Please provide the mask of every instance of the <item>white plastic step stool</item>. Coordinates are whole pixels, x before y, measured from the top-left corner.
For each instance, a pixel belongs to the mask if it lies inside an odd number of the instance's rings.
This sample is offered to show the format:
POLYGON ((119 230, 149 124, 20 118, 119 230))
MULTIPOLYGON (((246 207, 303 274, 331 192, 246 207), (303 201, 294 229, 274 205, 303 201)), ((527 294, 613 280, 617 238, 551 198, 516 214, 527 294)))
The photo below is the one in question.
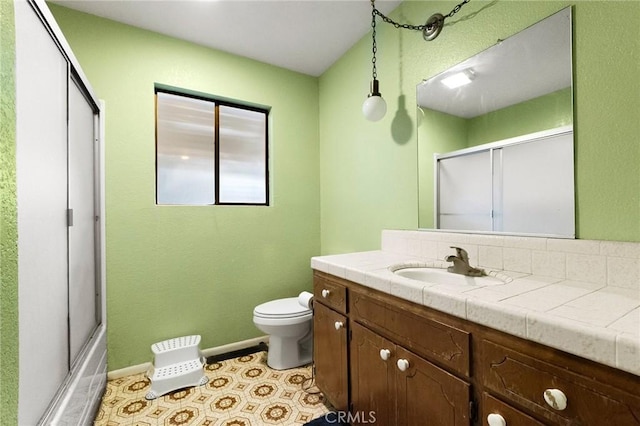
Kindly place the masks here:
POLYGON ((153 373, 150 377, 151 387, 145 398, 151 400, 174 390, 186 387, 203 385, 207 383, 208 379, 203 370, 205 360, 199 351, 200 335, 192 335, 167 340, 153 344, 151 348, 154 355, 154 366, 153 373))

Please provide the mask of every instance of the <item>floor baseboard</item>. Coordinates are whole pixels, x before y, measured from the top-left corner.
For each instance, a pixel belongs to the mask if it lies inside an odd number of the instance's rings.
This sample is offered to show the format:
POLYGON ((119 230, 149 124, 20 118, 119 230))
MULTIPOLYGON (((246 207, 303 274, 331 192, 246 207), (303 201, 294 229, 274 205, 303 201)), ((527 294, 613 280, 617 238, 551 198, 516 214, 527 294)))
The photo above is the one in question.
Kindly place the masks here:
POLYGON ((211 364, 229 359, 234 358, 245 356, 251 354, 262 351, 268 351, 268 345, 264 342, 259 342, 257 345, 224 353, 214 355, 207 357, 207 364, 211 364))
MULTIPOLYGON (((265 335, 259 337, 211 348, 201 350, 202 355, 206 358, 208 363, 210 358, 214 362, 237 356, 242 356, 244 351, 249 354, 258 350, 266 350, 261 348, 265 347, 270 337, 265 335), (225 355, 239 352, 239 355, 232 355, 226 358, 225 355), (257 347, 257 350, 253 350, 257 347)), ((151 361, 140 364, 131 366, 116 370, 108 371, 107 376, 107 380, 113 380, 135 374, 145 373, 151 369, 152 365, 151 361)))

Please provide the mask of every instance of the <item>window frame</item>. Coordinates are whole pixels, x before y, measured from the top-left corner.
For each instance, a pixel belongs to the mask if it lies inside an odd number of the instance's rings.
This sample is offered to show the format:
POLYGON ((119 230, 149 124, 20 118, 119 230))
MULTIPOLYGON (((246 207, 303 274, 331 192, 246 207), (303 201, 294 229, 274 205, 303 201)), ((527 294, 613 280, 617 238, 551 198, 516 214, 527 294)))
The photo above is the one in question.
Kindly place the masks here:
POLYGON ((267 106, 245 102, 195 91, 155 83, 154 88, 155 160, 155 206, 162 206, 270 206, 270 202, 269 133, 269 116, 271 108, 267 106), (214 104, 215 123, 214 132, 214 202, 207 204, 167 204, 158 202, 158 92, 210 102, 214 104), (265 152, 264 160, 265 170, 264 180, 265 186, 265 203, 245 202, 220 202, 220 121, 219 109, 220 105, 264 114, 265 120, 264 148, 265 152))

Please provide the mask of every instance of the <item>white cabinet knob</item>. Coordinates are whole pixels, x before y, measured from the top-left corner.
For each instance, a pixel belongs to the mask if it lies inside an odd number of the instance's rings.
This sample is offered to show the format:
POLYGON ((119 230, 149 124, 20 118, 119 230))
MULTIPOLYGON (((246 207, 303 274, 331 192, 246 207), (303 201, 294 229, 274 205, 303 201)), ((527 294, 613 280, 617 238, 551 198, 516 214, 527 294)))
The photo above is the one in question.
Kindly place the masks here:
POLYGON ((380 352, 380 356, 382 360, 387 361, 390 357, 391 353, 389 349, 381 349, 380 352))
POLYGON ((327 298, 329 296, 330 292, 329 290, 325 289, 323 289, 321 293, 323 298, 327 298))
POLYGON ((341 329, 344 325, 343 322, 339 321, 336 321, 334 324, 335 329, 337 330, 341 329))
POLYGON ((489 426, 507 426, 507 423, 503 416, 499 414, 492 413, 487 416, 487 421, 489 426))
POLYGON ((546 389, 543 395, 546 402, 550 407, 556 410, 560 411, 565 409, 567 405, 567 398, 565 394, 561 390, 557 389, 546 389))
POLYGON ((398 359, 397 364, 397 366, 399 370, 404 372, 405 371, 409 368, 409 361, 405 359, 398 359))

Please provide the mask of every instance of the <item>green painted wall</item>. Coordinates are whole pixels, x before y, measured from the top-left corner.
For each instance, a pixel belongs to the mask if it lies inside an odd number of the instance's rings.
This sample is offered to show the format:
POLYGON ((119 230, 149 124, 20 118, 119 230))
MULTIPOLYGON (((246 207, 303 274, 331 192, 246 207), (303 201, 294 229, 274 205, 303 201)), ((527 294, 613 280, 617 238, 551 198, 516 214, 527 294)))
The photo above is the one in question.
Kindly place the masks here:
POLYGON ((201 348, 213 347, 261 335, 252 323, 252 310, 258 304, 275 298, 292 296, 311 288, 310 257, 320 253, 318 113, 318 79, 52 5, 51 9, 99 98, 106 101, 106 181, 108 368, 112 370, 151 360, 150 344, 164 339, 193 333, 202 335, 201 348), (226 206, 155 206, 154 82, 273 107, 270 116, 271 207, 226 206))
POLYGON ((572 110, 572 96, 571 89, 567 88, 516 105, 491 112, 482 116, 469 119, 468 126, 468 134, 467 147, 506 139, 513 137, 572 124, 573 119, 572 110))
POLYGON ((15 31, 13 1, 4 1, 0 2, 0 425, 17 425, 18 375, 18 296, 17 224, 16 175, 15 149, 16 135, 15 96, 15 31))
MULTIPOLYGON (((576 164, 577 236, 583 239, 640 241, 640 147, 639 141, 640 81, 636 78, 640 67, 640 1, 491 1, 473 0, 448 22, 440 36, 432 42, 424 42, 420 33, 397 29, 379 21, 377 67, 382 93, 388 104, 388 115, 378 123, 366 122, 360 111, 371 77, 371 36, 364 38, 320 77, 321 219, 323 253, 335 253, 379 248, 380 229, 391 228, 416 229, 418 220, 417 185, 415 87, 421 81, 434 75, 521 30, 569 5, 574 5, 574 65, 576 164), (596 27, 607 31, 593 31, 596 27)), ((418 25, 435 12, 447 13, 458 3, 453 1, 405 1, 391 15, 394 19, 418 25)))

